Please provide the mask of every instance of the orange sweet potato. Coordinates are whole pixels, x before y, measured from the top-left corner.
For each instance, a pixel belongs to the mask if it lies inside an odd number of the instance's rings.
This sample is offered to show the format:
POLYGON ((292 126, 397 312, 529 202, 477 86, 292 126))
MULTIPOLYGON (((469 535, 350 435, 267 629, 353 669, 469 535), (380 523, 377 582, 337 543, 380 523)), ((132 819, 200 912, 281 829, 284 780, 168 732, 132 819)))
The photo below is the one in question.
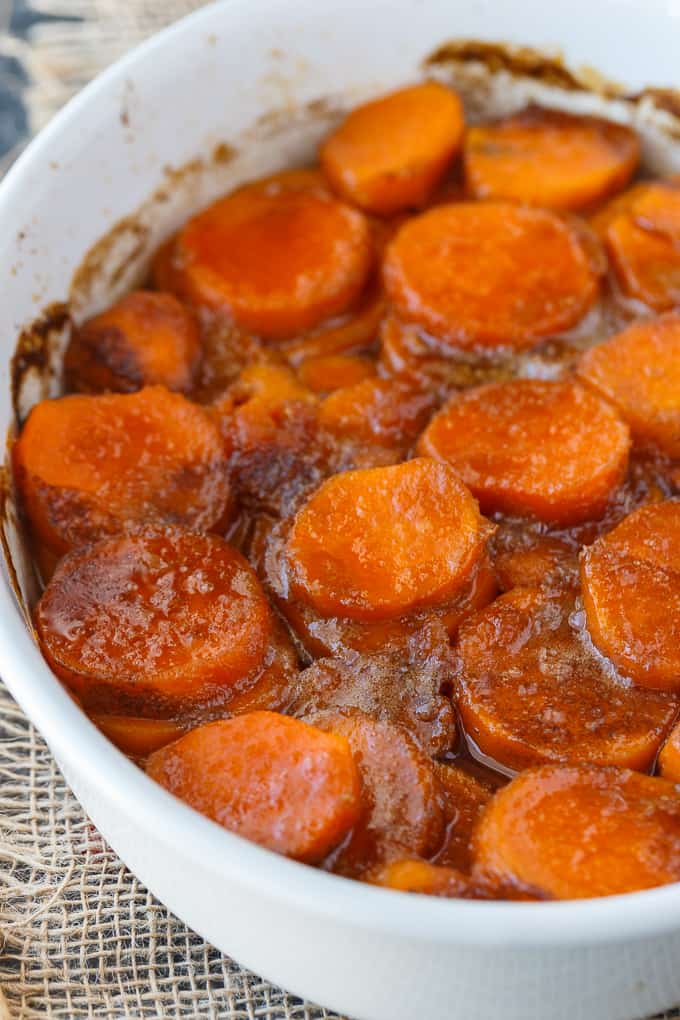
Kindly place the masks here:
POLYGON ((671 732, 659 755, 658 760, 657 767, 659 774, 673 783, 680 784, 680 723, 677 723, 671 732))
POLYGON ((514 350, 533 347, 544 337, 566 331, 577 324, 597 298, 599 283, 589 248, 584 244, 580 231, 551 212, 501 202, 444 204, 406 222, 388 247, 384 267, 385 287, 395 311, 406 322, 414 322, 449 346, 470 349, 507 348, 514 350))
POLYGON ((456 764, 435 763, 435 773, 443 793, 443 800, 446 823, 446 834, 444 842, 434 858, 435 864, 448 868, 455 868, 460 874, 469 875, 472 867, 472 838, 481 813, 493 794, 493 789, 456 764))
POLYGON ((608 216, 604 210, 599 224, 604 233, 606 247, 619 285, 625 294, 640 301, 659 312, 671 309, 680 303, 680 191, 675 182, 659 182, 639 186, 628 193, 628 201, 624 202, 608 216))
POLYGON ((296 515, 286 546, 292 592, 324 615, 363 620, 388 619, 422 607, 448 601, 463 588, 481 554, 489 529, 479 514, 473 498, 452 469, 425 457, 391 467, 352 471, 328 479, 296 515))
POLYGON ((219 431, 203 409, 157 385, 132 394, 77 395, 40 402, 31 412, 12 451, 16 483, 36 541, 57 556, 80 544, 118 532, 131 525, 148 522, 180 523, 201 530, 208 530, 222 521, 228 506, 229 491, 226 460, 219 431))
POLYGON ((171 294, 140 290, 129 294, 76 329, 65 353, 64 368, 68 388, 81 392, 133 392, 147 385, 161 384, 171 390, 186 391, 191 388, 197 373, 201 352, 198 324, 192 312, 185 307, 171 294))
POLYGON ((581 578, 588 629, 596 646, 626 675, 642 686, 663 690, 680 690, 680 505, 678 501, 671 500, 642 507, 628 516, 613 530, 583 551, 581 562, 581 578))
POLYGON ((569 381, 516 380, 474 388, 455 395, 422 435, 418 449, 423 454, 437 457, 453 465, 478 499, 484 513, 500 512, 530 516, 556 524, 572 524, 599 517, 626 473, 630 441, 627 427, 613 409, 598 397, 569 381))
POLYGON ((463 113, 461 101, 455 92, 436 82, 427 82, 405 88, 355 108, 320 147, 321 166, 334 189, 345 199, 370 212, 386 215, 423 205, 434 191, 460 148, 463 132, 463 113))
POLYGON ((637 135, 629 128, 601 118, 530 106, 524 110, 493 122, 472 127, 467 132, 464 150, 465 174, 468 188, 475 197, 485 199, 508 199, 556 209, 579 210, 605 199, 627 185, 639 162, 640 147, 637 135))
POLYGON ((352 385, 335 390, 320 405, 318 419, 321 428, 338 439, 352 439, 364 443, 404 449, 412 444, 429 419, 435 403, 433 394, 421 388, 413 387, 402 381, 379 378, 367 378, 352 385))
POLYGON ((92 716, 92 720, 110 741, 126 754, 134 758, 141 758, 178 739, 185 731, 185 726, 173 720, 157 719, 100 713, 92 716))
POLYGON ((220 538, 168 527, 162 530, 146 529, 128 536, 113 537, 75 551, 62 560, 37 605, 35 620, 43 651, 54 670, 76 691, 87 706, 102 696, 123 708, 156 699, 199 698, 204 700, 254 681, 267 665, 273 634, 273 616, 256 576, 243 557, 220 538))
POLYGON ((385 721, 374 720, 360 712, 348 710, 344 713, 320 713, 313 716, 313 723, 324 730, 346 736, 358 766, 362 789, 362 811, 349 840, 331 862, 332 870, 345 875, 358 876, 395 857, 431 855, 441 844, 444 833, 444 818, 439 787, 431 762, 402 728, 385 721))
POLYGON ((670 457, 680 458, 680 313, 669 313, 654 319, 634 324, 621 333, 585 352, 578 363, 577 372, 582 381, 591 386, 615 405, 630 427, 634 440, 643 445, 654 445, 670 457))
POLYGON ((421 860, 410 858, 403 858, 393 861, 376 871, 371 877, 371 881, 375 884, 398 891, 453 898, 476 898, 476 890, 468 878, 452 867, 436 865, 421 860))
POLYGON ((283 176, 243 186, 191 219, 179 233, 176 244, 175 264, 180 281, 180 290, 196 304, 227 313, 238 326, 272 340, 281 340, 308 330, 346 310, 360 294, 372 268, 374 255, 369 225, 362 214, 331 197, 321 186, 293 186, 283 176))
POLYGON ((304 385, 315 393, 325 394, 354 385, 372 377, 376 374, 374 363, 366 357, 354 355, 327 355, 308 358, 300 364, 298 371, 299 378, 304 385))
POLYGON ((616 678, 584 641, 582 631, 573 619, 575 596, 517 587, 462 624, 458 642, 461 669, 459 678, 458 709, 467 734, 484 754, 506 767, 515 770, 551 761, 590 762, 623 766, 644 771, 650 769, 678 711, 678 700, 668 694, 636 688, 616 678))
POLYGON ((347 739, 341 735, 321 731, 298 720, 268 712, 254 712, 231 719, 213 722, 195 729, 171 745, 154 753, 147 762, 147 774, 183 801, 234 833, 282 854, 309 863, 318 863, 346 837, 361 815, 360 786, 358 772, 347 739))
POLYGON ((617 768, 582 765, 549 765, 526 771, 494 796, 483 816, 476 835, 476 871, 532 887, 555 899, 585 898, 625 893, 680 881, 680 791, 668 781, 617 768))
POLYGON ((228 390, 211 406, 224 440, 231 484, 242 506, 251 511, 278 514, 288 512, 301 493, 317 482, 324 467, 321 462, 321 452, 316 441, 318 400, 312 392, 302 385, 288 365, 259 362, 246 367, 228 390))

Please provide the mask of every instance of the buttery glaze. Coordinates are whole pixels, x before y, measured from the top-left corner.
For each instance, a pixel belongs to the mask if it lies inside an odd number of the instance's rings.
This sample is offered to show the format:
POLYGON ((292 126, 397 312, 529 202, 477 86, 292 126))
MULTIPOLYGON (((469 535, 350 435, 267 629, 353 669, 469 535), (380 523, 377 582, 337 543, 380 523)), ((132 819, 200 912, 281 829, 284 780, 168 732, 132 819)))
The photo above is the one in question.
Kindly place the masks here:
POLYGON ((98 726, 156 780, 220 824, 281 853, 350 877, 412 892, 472 898, 544 899, 607 895, 680 879, 680 570, 680 312, 680 216, 675 182, 639 181, 639 142, 632 130, 602 120, 535 108, 467 131, 459 98, 442 85, 425 82, 355 110, 320 147, 320 168, 292 170, 238 188, 192 218, 157 254, 147 286, 74 330, 65 358, 66 397, 36 405, 13 447, 14 477, 45 589, 34 614, 46 659, 98 726))

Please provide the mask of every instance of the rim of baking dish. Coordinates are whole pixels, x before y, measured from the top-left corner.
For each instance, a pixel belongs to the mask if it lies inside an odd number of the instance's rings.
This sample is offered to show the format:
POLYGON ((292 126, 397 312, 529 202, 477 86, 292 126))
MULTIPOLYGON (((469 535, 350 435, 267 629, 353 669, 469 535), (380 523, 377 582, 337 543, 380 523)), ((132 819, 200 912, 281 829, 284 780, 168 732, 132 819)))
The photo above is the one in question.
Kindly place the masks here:
MULTIPOLYGON (((534 946, 576 946, 657 936, 680 930, 680 882, 646 891, 596 899, 555 902, 533 902, 456 900, 396 892, 338 876, 292 861, 228 832, 173 797, 118 751, 85 716, 49 669, 27 627, 4 569, 0 590, 0 674, 19 703, 46 738, 57 759, 83 769, 90 784, 116 803, 132 822, 152 837, 162 831, 164 841, 186 846, 187 830, 191 831, 192 854, 218 877, 222 875, 252 891, 317 916, 365 929, 459 945, 534 946)), ((228 0, 219 0, 183 18, 132 50, 89 84, 62 109, 25 150, 0 185, 0 221, 22 190, 25 172, 41 163, 56 138, 83 110, 124 80, 135 66, 150 59, 177 36, 210 23, 217 7, 230 7, 228 0)))

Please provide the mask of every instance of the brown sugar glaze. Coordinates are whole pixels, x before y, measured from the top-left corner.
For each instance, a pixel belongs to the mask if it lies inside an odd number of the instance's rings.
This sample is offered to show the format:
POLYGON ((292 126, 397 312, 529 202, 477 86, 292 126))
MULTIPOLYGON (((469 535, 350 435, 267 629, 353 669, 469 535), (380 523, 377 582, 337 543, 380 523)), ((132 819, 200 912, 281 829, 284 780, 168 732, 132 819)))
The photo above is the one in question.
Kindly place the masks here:
MULTIPOLYGON (((225 786, 201 795, 202 726, 261 712, 267 738, 247 746, 265 747, 279 739, 266 713, 282 713, 337 737, 344 768, 352 756, 358 770, 351 817, 328 855, 289 852, 341 874, 411 891, 485 898, 550 898, 555 892, 500 866, 484 870, 479 860, 507 861, 496 845, 479 857, 475 835, 493 797, 519 770, 542 764, 626 766, 654 775, 657 755, 678 716, 680 684, 662 693, 635 687, 593 643, 585 617, 579 572, 581 553, 639 508, 674 499, 680 488, 680 464, 650 441, 634 438, 578 365, 584 353, 633 324, 651 320, 656 311, 624 292, 625 278, 612 262, 607 218, 638 214, 617 194, 632 180, 638 143, 631 132, 612 149, 600 121, 535 110, 509 127, 509 152, 495 142, 496 124, 474 139, 486 184, 470 184, 462 170, 462 121, 440 85, 413 95, 384 121, 396 136, 370 148, 380 105, 357 118, 321 157, 324 170, 289 171, 242 187, 193 219, 156 253, 146 292, 78 329, 67 355, 67 392, 127 394, 159 379, 145 377, 138 346, 158 342, 166 384, 200 409, 202 425, 223 448, 221 513, 196 529, 209 532, 215 557, 229 555, 225 541, 250 563, 247 585, 258 585, 266 650, 236 649, 249 666, 242 677, 201 660, 214 646, 208 602, 197 598, 194 637, 172 595, 208 591, 212 575, 193 557, 181 584, 168 579, 178 561, 157 562, 157 533, 186 525, 167 511, 125 513, 127 493, 138 493, 133 470, 107 528, 80 539, 71 499, 62 500, 23 438, 15 445, 14 468, 39 568, 49 587, 37 615, 45 655, 98 726, 141 765, 153 754, 152 776, 209 815, 283 852, 298 842, 266 836, 274 801, 258 806, 257 824, 243 826, 228 785, 239 770, 210 729, 210 770, 225 768, 225 786), (461 392, 514 380, 573 388, 575 415, 599 402, 604 421, 616 417, 616 455, 598 491, 573 512, 559 486, 543 507, 516 464, 512 505, 540 507, 524 514, 496 508, 491 482, 468 483, 487 513, 483 519, 446 455, 422 434, 461 392), (554 131, 568 133, 582 164, 578 181, 562 166, 557 207, 546 212, 526 194, 506 194, 495 157, 524 159, 536 124, 549 151, 554 131), (180 308, 201 342, 173 375, 173 338, 150 319, 139 337, 125 336, 160 294, 180 308), (146 629, 134 656, 145 662, 144 683, 116 675, 115 649, 101 619, 136 619, 126 601, 135 597, 146 629), (172 613, 182 621, 182 641, 203 640, 193 681, 159 684, 153 656, 173 657, 172 613), (115 569, 116 584, 102 584, 111 605, 84 628, 68 607, 83 605, 78 576, 105 577, 115 569), (484 262, 492 290, 479 299, 476 268, 451 285, 446 260, 465 258, 480 223, 485 231, 484 262), (409 109, 420 118, 430 102, 440 103, 436 131, 419 138, 398 188, 394 183, 394 151, 408 153, 409 109), (138 543, 144 554, 120 564, 116 534, 138 543), (404 478, 411 469, 435 479, 420 499, 404 478), (460 548, 453 532, 444 539, 447 515, 459 514, 460 548), (561 709, 577 713, 564 735, 557 734, 561 709), (168 583, 162 618, 153 592, 168 583), (67 536, 46 550, 40 534, 67 536), (76 650, 64 668, 62 660, 73 633, 76 650), (556 269, 540 264, 543 244, 556 269), (601 733, 609 724, 617 730, 609 744, 601 733), (611 693, 610 716, 598 705, 611 693), (593 167, 586 161, 594 137, 593 167)), ((655 220, 632 225, 665 236, 679 225, 655 211, 655 220)), ((131 436, 122 463, 144 462, 147 439, 131 436)), ((312 756, 327 745, 299 731, 300 753, 312 756)), ((271 757, 285 771, 287 750, 277 743, 271 757)), ((526 421, 495 439, 501 449, 526 421)), ((631 194, 646 187, 640 167, 631 194)), ((329 771, 309 766, 318 785, 329 771)))

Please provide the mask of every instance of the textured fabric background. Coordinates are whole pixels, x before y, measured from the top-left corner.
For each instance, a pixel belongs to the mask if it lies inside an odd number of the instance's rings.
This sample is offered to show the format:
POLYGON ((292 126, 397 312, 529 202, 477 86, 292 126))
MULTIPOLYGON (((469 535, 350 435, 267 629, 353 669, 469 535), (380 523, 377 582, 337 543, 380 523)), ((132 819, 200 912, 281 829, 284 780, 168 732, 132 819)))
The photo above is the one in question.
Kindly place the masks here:
MULTIPOLYGON (((334 1014, 306 1004, 250 974, 203 941, 159 904, 107 847, 68 789, 47 747, 0 683, 0 981, 8 1012, 0 999, 0 1019, 109 1020, 174 1020, 180 1018, 208 1018, 214 1020, 333 1020, 334 1014)), ((39 129, 64 102, 93 76, 142 39, 199 5, 195 0, 21 0, 0 2, 0 88, 0 170, 9 163, 29 135, 39 129)), ((680 1018, 680 1009, 665 1016, 680 1018)))

